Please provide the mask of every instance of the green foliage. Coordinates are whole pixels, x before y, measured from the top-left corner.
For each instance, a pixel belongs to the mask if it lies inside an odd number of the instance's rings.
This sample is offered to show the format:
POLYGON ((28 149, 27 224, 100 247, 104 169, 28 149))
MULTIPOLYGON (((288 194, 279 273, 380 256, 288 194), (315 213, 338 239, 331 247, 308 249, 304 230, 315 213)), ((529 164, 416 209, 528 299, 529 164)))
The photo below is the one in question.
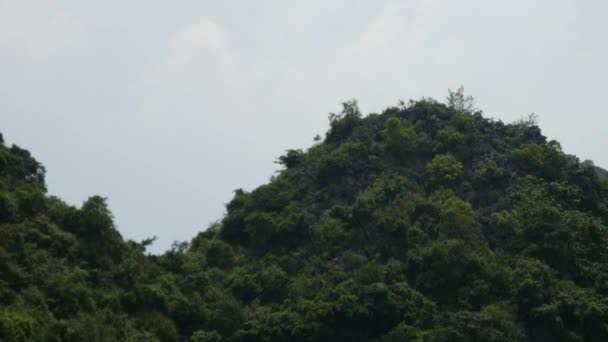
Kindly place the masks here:
POLYGON ((318 168, 318 179, 327 184, 338 180, 344 176, 360 171, 361 167, 361 162, 367 157, 367 147, 365 144, 358 142, 347 142, 349 143, 344 143, 320 160, 318 168))
POLYGON ((438 217, 436 228, 436 235, 438 239, 457 239, 473 243, 481 243, 481 233, 479 224, 475 213, 469 203, 462 200, 453 193, 449 191, 437 191, 430 198, 437 207, 438 217))
POLYGON ((199 330, 194 333, 190 338, 190 342, 221 342, 222 338, 220 334, 215 331, 207 331, 199 330))
POLYGON ((151 312, 143 314, 138 320, 137 324, 142 330, 148 331, 152 333, 162 342, 171 342, 178 341, 178 335, 177 330, 173 321, 172 320, 157 312, 151 312))
POLYGON ((473 114, 464 112, 454 115, 450 120, 450 124, 464 134, 468 136, 473 136, 478 135, 477 128, 477 120, 481 119, 481 115, 479 113, 473 114))
POLYGON ((464 87, 461 85, 456 91, 448 90, 449 94, 447 98, 447 105, 459 112, 472 112, 476 111, 475 102, 473 97, 469 95, 470 96, 465 96, 464 91, 464 87))
POLYGON ((608 179, 608 171, 599 167, 595 166, 594 165, 594 169, 597 174, 597 175, 601 180, 605 180, 608 179))
POLYGON ((259 274, 261 286, 258 291, 262 291, 262 298, 267 301, 274 301, 278 302, 284 298, 286 294, 289 277, 288 273, 283 270, 278 264, 271 264, 264 267, 259 274))
POLYGON ((339 219, 328 216, 327 215, 319 224, 314 227, 315 232, 321 245, 328 250, 344 248, 344 247, 348 246, 349 242, 352 237, 350 232, 348 231, 345 223, 339 219))
POLYGON ((477 312, 465 311, 459 311, 452 314, 439 316, 438 320, 442 327, 428 333, 425 337, 430 340, 469 341, 469 340, 480 341, 518 341, 525 337, 524 333, 515 320, 516 317, 511 313, 509 309, 500 304, 485 306, 481 311, 477 312))
POLYGON ((344 103, 342 113, 330 116, 330 128, 323 142, 320 138, 309 150, 290 150, 278 160, 284 167, 268 183, 248 192, 238 189, 226 207, 226 216, 188 242, 179 242, 163 255, 146 255, 145 248, 154 240, 124 241, 115 227, 106 199, 93 195, 78 208, 46 194, 43 167, 21 148, 0 146, 0 341, 517 341, 608 341, 608 184, 594 165, 563 153, 557 142, 547 142, 532 119, 510 125, 484 119, 461 89, 449 95, 447 105, 427 98, 363 117, 354 101, 344 103))
POLYGON ((303 162, 305 154, 302 150, 288 150, 286 155, 282 156, 279 157, 279 163, 283 165, 288 169, 296 167, 301 165, 303 162))
POLYGON ((528 128, 537 127, 538 123, 538 117, 535 113, 531 113, 526 116, 514 122, 514 126, 521 128, 528 128))
POLYGON ((227 278, 228 289, 233 293, 235 297, 243 301, 247 302, 252 300, 258 296, 261 291, 261 287, 255 275, 248 271, 242 267, 235 267, 227 278))
POLYGON ((473 180, 475 184, 481 187, 495 187, 503 185, 506 179, 507 175, 507 171, 503 168, 498 167, 495 161, 491 159, 485 159, 480 161, 474 170, 473 180))
POLYGON ((43 166, 34 159, 28 151, 14 145, 8 149, 3 144, 0 154, 0 176, 8 180, 17 184, 24 184, 33 185, 39 188, 44 188, 44 182, 45 170, 43 166))
POLYGON ((454 147, 464 143, 465 136, 454 127, 452 126, 448 126, 437 131, 436 135, 437 143, 438 141, 438 146, 440 150, 447 150, 454 147))
POLYGON ((398 160, 403 158, 416 150, 416 133, 412 126, 409 122, 401 120, 395 117, 392 117, 386 120, 385 127, 383 133, 387 147, 398 160))
POLYGON ((11 222, 15 217, 17 213, 17 209, 14 204, 10 197, 6 193, 0 192, 0 222, 3 223, 11 222))
POLYGON ((530 144, 513 150, 513 154, 518 167, 520 171, 525 174, 532 174, 550 180, 555 180, 561 177, 566 168, 570 167, 569 163, 570 161, 568 157, 564 155, 558 142, 552 141, 547 144, 530 144))
POLYGON ((36 326, 36 321, 29 315, 17 312, 12 312, 2 311, 0 314, 0 337, 8 341, 28 341, 35 338, 36 326))
MULTIPOLYGON (((458 299, 458 291, 466 287, 476 286, 476 281, 484 281, 484 260, 474 253, 472 249, 463 242, 458 240, 443 240, 411 252, 408 263, 408 277, 418 289, 446 304, 455 305, 458 299)), ((481 296, 484 292, 477 292, 476 296, 481 296)))
POLYGON ((224 241, 217 239, 213 239, 209 241, 206 251, 206 257, 207 263, 209 267, 215 267, 226 268, 232 265, 234 261, 234 253, 232 247, 224 241))
POLYGON ((362 115, 358 107, 356 100, 353 100, 342 103, 342 110, 340 114, 331 113, 329 116, 330 125, 330 129, 327 133, 326 138, 326 142, 338 142, 344 140, 360 122, 362 115))
POLYGON ((462 178, 463 174, 463 166, 455 157, 450 154, 443 154, 441 155, 437 155, 427 164, 426 169, 429 179, 432 184, 449 186, 454 184, 462 178))
POLYGON ((251 240, 258 245, 266 245, 270 243, 276 235, 280 234, 282 229, 280 219, 278 215, 273 213, 259 212, 255 212, 245 217, 245 230, 249 235, 251 240))

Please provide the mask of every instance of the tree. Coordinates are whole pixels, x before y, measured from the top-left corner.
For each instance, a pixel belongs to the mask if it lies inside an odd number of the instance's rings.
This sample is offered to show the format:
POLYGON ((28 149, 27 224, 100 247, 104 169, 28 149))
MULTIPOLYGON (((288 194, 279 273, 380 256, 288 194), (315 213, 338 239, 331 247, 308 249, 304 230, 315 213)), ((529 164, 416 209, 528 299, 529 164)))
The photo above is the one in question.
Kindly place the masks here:
POLYGON ((464 88, 462 85, 455 91, 450 90, 452 89, 448 89, 449 94, 447 98, 447 102, 448 106, 454 109, 459 112, 467 112, 471 113, 476 111, 475 102, 474 98, 471 95, 465 97, 464 88))
POLYGON ((495 161, 491 159, 484 159, 477 164, 474 171, 473 181, 477 185, 485 187, 497 187, 501 185, 503 181, 505 181, 507 174, 506 169, 498 167, 495 161))
POLYGON ((514 122, 515 127, 526 128, 534 127, 538 125, 538 115, 534 113, 531 113, 526 116, 514 122))
POLYGON ((336 142, 344 138, 348 135, 361 119, 362 115, 357 105, 357 101, 355 99, 342 103, 342 110, 340 114, 329 113, 330 129, 327 133, 326 140, 329 142, 336 142))
POLYGON ((455 157, 450 154, 441 154, 436 156, 427 164, 426 169, 431 183, 437 185, 443 185, 447 186, 454 185, 463 175, 463 166, 455 157))
POLYGON ((189 242, 179 243, 162 255, 145 255, 148 242, 125 241, 118 232, 105 199, 94 195, 78 209, 45 193, 40 165, 23 149, 0 146, 0 340, 12 341, 116 341, 284 341, 538 341, 608 341, 608 181, 600 181, 592 164, 565 154, 556 142, 547 142, 537 127, 510 125, 483 118, 480 112, 470 113, 472 102, 460 88, 448 98, 449 105, 426 99, 363 117, 354 102, 345 103, 341 114, 332 116, 330 133, 307 150, 289 150, 278 161, 286 165, 265 184, 249 192, 238 189, 226 207, 226 216, 189 242))
POLYGON ((287 169, 290 169, 299 166, 303 161, 305 154, 302 150, 298 149, 295 150, 291 149, 287 150, 287 154, 284 155, 279 157, 277 163, 284 165, 287 169))
POLYGON ((416 148, 416 132, 410 123, 395 117, 391 117, 386 121, 383 133, 387 147, 393 154, 397 158, 403 158, 406 154, 414 152, 416 148))

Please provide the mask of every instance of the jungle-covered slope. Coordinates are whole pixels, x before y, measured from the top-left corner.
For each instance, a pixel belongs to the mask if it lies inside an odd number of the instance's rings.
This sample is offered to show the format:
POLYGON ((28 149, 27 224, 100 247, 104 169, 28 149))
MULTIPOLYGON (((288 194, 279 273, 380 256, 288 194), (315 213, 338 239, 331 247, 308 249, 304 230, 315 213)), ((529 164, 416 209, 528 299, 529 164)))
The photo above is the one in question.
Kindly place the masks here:
POLYGON ((189 242, 178 243, 162 256, 145 255, 146 242, 124 241, 115 228, 103 198, 91 197, 79 209, 45 193, 44 168, 20 147, 0 145, 0 339, 10 341, 50 340, 201 341, 473 341, 608 341, 608 181, 601 180, 593 164, 564 153, 557 142, 546 140, 532 118, 509 124, 485 118, 471 107, 461 93, 452 93, 446 105, 426 98, 363 117, 354 102, 345 103, 342 113, 330 116, 330 130, 308 150, 290 150, 278 159, 283 168, 268 183, 250 192, 238 189, 227 207, 226 216, 189 242))

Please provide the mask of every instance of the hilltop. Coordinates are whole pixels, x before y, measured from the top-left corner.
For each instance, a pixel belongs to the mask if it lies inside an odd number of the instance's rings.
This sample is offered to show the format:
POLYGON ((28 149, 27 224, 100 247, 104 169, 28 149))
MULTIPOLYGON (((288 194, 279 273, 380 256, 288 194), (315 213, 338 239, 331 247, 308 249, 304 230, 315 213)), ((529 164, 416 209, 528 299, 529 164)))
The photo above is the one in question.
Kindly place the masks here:
POLYGON ((77 209, 45 193, 44 169, 25 149, 0 145, 0 340, 256 341, 407 341, 607 341, 608 337, 608 186, 604 171, 563 152, 558 142, 544 138, 533 117, 510 124, 485 118, 460 91, 451 94, 446 104, 427 98, 363 116, 354 101, 344 103, 342 112, 330 115, 330 129, 307 150, 290 150, 277 159, 282 168, 267 184, 250 191, 236 190, 224 217, 188 242, 178 243, 162 256, 146 255, 145 249, 152 241, 124 241, 115 228, 104 198, 93 196, 77 209))

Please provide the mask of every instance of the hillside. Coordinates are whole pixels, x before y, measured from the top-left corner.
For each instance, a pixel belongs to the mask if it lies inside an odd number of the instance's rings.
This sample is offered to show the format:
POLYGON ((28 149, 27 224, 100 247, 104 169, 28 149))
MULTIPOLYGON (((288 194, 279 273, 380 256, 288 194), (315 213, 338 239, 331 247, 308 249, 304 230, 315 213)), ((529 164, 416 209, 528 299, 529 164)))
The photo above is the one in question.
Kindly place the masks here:
POLYGON ((595 168, 596 172, 599 178, 602 180, 608 179, 608 170, 602 169, 604 168, 596 167, 595 168))
POLYGON ((127 341, 417 341, 608 341, 608 184, 594 166, 564 153, 556 141, 547 141, 532 119, 509 124, 485 118, 459 94, 452 93, 447 105, 426 98, 363 117, 355 102, 345 102, 342 113, 330 115, 330 127, 325 137, 306 150, 289 150, 277 160, 283 167, 269 182, 252 191, 236 190, 223 218, 188 242, 178 243, 162 256, 145 255, 145 248, 152 240, 141 242, 124 241, 115 228, 103 198, 93 196, 78 209, 45 194, 44 168, 22 148, 0 146, 0 340, 127 341))

